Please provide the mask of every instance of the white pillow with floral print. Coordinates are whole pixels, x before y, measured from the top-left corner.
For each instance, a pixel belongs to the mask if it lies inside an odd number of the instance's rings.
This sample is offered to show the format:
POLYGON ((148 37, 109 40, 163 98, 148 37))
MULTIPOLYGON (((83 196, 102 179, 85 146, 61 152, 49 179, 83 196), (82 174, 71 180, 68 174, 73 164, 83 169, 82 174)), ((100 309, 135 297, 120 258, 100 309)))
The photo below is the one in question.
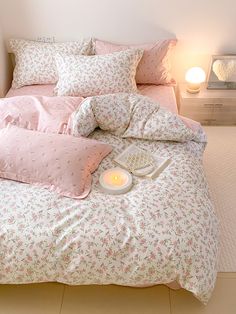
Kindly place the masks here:
POLYGON ((17 39, 12 39, 8 42, 10 47, 15 56, 16 65, 14 70, 12 86, 14 88, 19 88, 26 85, 41 84, 55 84, 58 80, 56 64, 55 63, 55 54, 57 53, 90 55, 93 52, 92 41, 91 39, 79 41, 72 42, 56 43, 46 43, 34 41, 17 39))
POLYGON ((59 79, 54 92, 59 96, 81 96, 86 97, 96 95, 124 92, 137 92, 137 88, 135 78, 137 66, 143 54, 143 50, 139 49, 130 49, 124 51, 103 55, 89 56, 67 55, 57 54, 55 58, 57 66, 59 79))

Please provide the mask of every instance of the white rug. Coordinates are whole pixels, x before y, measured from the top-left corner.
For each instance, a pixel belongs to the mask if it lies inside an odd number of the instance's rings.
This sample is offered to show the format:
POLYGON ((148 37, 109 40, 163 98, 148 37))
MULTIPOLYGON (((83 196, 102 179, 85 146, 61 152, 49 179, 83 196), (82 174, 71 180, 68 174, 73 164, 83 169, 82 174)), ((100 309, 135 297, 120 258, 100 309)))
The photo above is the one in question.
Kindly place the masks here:
POLYGON ((208 136, 208 143, 204 157, 204 165, 212 196, 215 207, 220 223, 220 245, 221 247, 219 265, 219 272, 236 272, 236 127, 216 127, 212 126, 204 128, 208 136))

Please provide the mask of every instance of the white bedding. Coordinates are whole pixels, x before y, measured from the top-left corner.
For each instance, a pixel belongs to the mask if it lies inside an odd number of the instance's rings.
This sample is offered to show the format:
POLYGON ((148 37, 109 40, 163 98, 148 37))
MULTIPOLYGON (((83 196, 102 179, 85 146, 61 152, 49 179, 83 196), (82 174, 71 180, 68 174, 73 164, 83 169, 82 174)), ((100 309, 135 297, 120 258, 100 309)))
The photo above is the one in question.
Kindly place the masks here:
MULTIPOLYGON (((202 164, 202 155, 205 147, 203 130, 199 129, 196 137, 183 139, 179 142, 123 138, 105 131, 96 130, 89 137, 106 142, 113 146, 113 151, 102 163, 98 170, 94 173, 92 191, 86 199, 79 201, 59 196, 53 192, 29 185, 0 179, 0 283, 24 283, 50 281, 56 281, 71 284, 114 284, 134 286, 145 286, 176 281, 184 288, 194 293, 197 298, 206 304, 211 294, 215 284, 218 246, 217 236, 218 224, 210 198, 202 164), (113 158, 132 143, 162 157, 171 157, 172 163, 155 181, 134 177, 134 186, 129 193, 118 196, 105 195, 99 189, 98 178, 102 171, 113 166, 113 158)), ((177 117, 168 114, 169 127, 176 127, 177 117)))

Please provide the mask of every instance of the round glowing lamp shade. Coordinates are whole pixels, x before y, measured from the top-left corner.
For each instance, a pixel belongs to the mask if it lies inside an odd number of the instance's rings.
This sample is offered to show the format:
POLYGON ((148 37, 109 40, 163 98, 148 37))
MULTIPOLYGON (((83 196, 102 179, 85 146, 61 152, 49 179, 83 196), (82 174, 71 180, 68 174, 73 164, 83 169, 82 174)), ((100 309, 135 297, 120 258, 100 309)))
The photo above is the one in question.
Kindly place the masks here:
POLYGON ((117 167, 115 167, 104 171, 100 176, 99 181, 101 188, 105 193, 114 195, 123 194, 127 192, 131 189, 132 185, 132 178, 131 174, 127 171, 121 168, 117 167))
POLYGON ((190 68, 186 73, 185 78, 188 83, 187 90, 190 93, 198 93, 200 90, 200 86, 206 79, 206 75, 203 69, 199 67, 192 67, 194 68, 190 68))

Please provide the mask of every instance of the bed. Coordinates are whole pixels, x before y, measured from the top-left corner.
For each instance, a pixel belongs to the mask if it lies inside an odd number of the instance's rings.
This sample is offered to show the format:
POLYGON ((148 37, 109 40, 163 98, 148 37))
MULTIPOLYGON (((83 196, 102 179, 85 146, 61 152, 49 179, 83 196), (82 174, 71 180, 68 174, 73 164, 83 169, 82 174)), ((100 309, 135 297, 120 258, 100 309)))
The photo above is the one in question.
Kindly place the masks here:
MULTIPOLYGON (((173 87, 169 85, 138 84, 138 94, 116 94, 124 109, 116 114, 114 95, 107 95, 108 103, 105 96, 96 96, 85 98, 75 115, 78 127, 89 125, 90 121, 97 122, 86 136, 108 144, 114 149, 101 163, 98 169, 93 174, 91 193, 85 198, 78 200, 68 197, 64 197, 53 191, 33 185, 0 178, 0 283, 7 284, 45 282, 55 281, 72 285, 95 284, 114 284, 126 286, 143 287, 159 284, 164 284, 174 287, 181 287, 192 292, 202 303, 207 303, 214 288, 217 271, 218 243, 218 223, 209 193, 202 164, 202 157, 206 143, 205 133, 199 124, 179 116, 173 87), (144 179, 134 176, 132 189, 128 193, 121 195, 108 195, 102 192, 99 183, 99 176, 105 170, 114 166, 113 159, 132 143, 156 156, 171 158, 171 165, 154 180, 144 179), (130 113, 134 114, 128 124, 135 127, 133 131, 140 131, 141 136, 136 136, 131 132, 124 136, 110 130, 104 126, 109 119, 116 119, 119 130, 123 117, 127 118, 130 113), (107 105, 115 110, 103 113, 107 105), (147 119, 140 124, 135 119, 141 119, 146 115, 147 119), (128 99, 135 99, 129 108, 128 99), (137 130, 142 123, 143 131, 137 130), (153 105, 153 111, 148 112, 153 105)), ((54 85, 45 84, 10 89, 6 96, 8 103, 15 98, 28 95, 53 97, 54 85)))

